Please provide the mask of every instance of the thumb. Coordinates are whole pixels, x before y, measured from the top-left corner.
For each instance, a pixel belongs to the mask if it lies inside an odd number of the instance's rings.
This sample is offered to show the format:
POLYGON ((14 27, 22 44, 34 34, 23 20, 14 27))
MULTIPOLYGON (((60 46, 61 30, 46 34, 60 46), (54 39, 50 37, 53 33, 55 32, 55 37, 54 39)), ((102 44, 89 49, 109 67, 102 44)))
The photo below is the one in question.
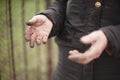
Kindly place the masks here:
POLYGON ((92 43, 96 42, 97 38, 96 32, 93 32, 89 34, 84 36, 80 39, 81 42, 85 44, 94 44, 92 43))
POLYGON ((25 23, 29 26, 32 26, 33 25, 37 22, 37 18, 35 16, 27 22, 25 23))
POLYGON ((46 17, 42 15, 37 15, 35 16, 27 22, 25 23, 29 26, 39 26, 43 24, 46 20, 46 17))

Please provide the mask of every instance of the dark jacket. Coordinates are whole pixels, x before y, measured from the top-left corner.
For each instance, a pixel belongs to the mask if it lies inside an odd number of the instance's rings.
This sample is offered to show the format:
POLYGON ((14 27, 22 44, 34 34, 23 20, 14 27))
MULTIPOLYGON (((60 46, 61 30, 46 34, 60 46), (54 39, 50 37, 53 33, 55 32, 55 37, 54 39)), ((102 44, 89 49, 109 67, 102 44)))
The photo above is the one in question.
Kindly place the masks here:
MULTIPOLYGON (((112 56, 107 55, 107 52, 104 51, 100 58, 96 60, 95 61, 91 70, 93 71, 92 80, 120 80, 120 0, 56 0, 52 6, 47 10, 39 14, 43 14, 45 15, 52 21, 54 25, 50 35, 50 37, 53 36, 57 36, 56 39, 57 43, 60 45, 62 45, 76 48, 80 50, 81 51, 86 51, 84 50, 88 49, 89 45, 85 45, 79 42, 80 37, 89 33, 95 30, 101 29, 105 34, 108 40, 108 47, 110 51, 112 54, 112 56)), ((88 73, 87 72, 87 70, 85 75, 87 74, 90 76, 89 74, 89 70, 88 73)), ((89 68, 91 64, 86 66, 88 67, 89 68)), ((89 80, 89 77, 88 79, 86 78, 85 80, 89 80)), ((87 77, 86 75, 85 77, 87 77)))

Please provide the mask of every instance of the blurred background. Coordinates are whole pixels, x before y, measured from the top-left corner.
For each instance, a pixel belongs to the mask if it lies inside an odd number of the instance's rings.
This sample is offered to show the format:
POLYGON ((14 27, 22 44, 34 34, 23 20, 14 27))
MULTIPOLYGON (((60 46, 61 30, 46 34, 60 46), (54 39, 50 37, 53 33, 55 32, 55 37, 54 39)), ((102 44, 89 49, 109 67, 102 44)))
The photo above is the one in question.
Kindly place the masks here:
POLYGON ((57 46, 54 41, 54 38, 51 39, 46 45, 36 46, 34 47, 36 48, 30 48, 28 43, 25 41, 24 36, 25 30, 29 27, 25 25, 25 22, 32 18, 35 14, 41 11, 44 11, 50 4, 54 2, 54 0, 0 0, 0 80, 52 80, 52 75, 56 65, 57 59, 57 52, 58 54, 57 46))

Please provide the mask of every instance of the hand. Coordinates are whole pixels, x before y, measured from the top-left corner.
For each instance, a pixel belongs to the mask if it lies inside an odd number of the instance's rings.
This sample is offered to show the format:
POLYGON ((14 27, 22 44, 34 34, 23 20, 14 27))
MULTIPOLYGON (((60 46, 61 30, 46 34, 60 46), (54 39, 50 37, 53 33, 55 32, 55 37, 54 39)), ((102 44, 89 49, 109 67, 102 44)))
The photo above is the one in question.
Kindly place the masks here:
POLYGON ((29 27, 30 26, 31 27, 27 30, 26 31, 25 36, 26 42, 27 40, 30 44, 30 47, 33 48, 35 44, 36 41, 37 45, 40 45, 42 43, 46 43, 48 39, 48 37, 50 33, 53 26, 53 24, 46 16, 42 15, 37 15, 35 16, 26 23, 29 27))
POLYGON ((100 57, 100 56, 104 50, 107 46, 107 44, 108 42, 106 37, 104 33, 100 30, 99 31, 95 31, 87 35, 82 37, 81 39, 81 43, 82 42, 85 44, 91 44, 91 46, 88 50, 83 53, 80 53, 80 52, 76 50, 73 50, 69 51, 69 53, 70 55, 68 57, 69 59, 75 62, 83 64, 86 64, 95 59, 100 57))

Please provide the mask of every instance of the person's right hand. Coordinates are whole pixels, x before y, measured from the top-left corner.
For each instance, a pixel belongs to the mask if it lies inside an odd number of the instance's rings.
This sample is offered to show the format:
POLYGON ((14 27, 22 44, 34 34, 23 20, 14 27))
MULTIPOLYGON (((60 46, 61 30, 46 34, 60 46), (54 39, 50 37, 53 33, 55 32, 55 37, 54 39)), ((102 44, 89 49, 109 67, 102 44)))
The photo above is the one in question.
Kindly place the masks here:
POLYGON ((48 37, 50 33, 53 26, 53 24, 46 16, 42 15, 37 15, 35 16, 26 23, 29 27, 30 25, 30 27, 27 31, 26 29, 25 35, 25 39, 30 43, 30 47, 33 48, 35 44, 36 41, 37 45, 40 45, 42 43, 46 43, 48 39, 48 37))

